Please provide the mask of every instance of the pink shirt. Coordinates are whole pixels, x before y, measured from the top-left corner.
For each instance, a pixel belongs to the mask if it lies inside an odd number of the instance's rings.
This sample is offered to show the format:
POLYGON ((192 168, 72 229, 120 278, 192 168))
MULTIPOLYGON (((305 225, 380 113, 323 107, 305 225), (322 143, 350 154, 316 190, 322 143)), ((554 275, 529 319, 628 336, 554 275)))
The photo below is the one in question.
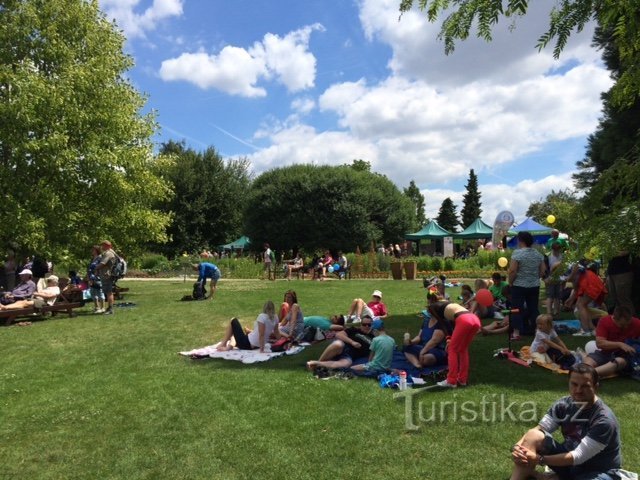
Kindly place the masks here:
POLYGON ((384 303, 380 302, 370 301, 367 305, 372 311, 375 317, 382 317, 387 315, 388 314, 387 309, 384 303))

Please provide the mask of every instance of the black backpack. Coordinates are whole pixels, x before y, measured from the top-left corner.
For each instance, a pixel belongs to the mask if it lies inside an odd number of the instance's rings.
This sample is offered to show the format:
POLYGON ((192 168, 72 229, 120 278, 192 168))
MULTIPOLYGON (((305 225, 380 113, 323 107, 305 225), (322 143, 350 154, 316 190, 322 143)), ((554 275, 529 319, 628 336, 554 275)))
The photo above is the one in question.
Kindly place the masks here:
POLYGON ((204 286, 204 282, 195 282, 193 286, 193 291, 192 296, 193 300, 204 300, 206 297, 207 291, 205 287, 204 286))
POLYGON ((34 277, 39 278, 43 278, 48 273, 49 269, 48 265, 45 259, 40 256, 36 256, 33 260, 31 268, 34 277))
POLYGON ((126 275, 127 271, 127 266, 126 262, 123 258, 116 254, 115 253, 115 258, 114 263, 111 269, 110 275, 113 280, 117 280, 122 278, 126 275))

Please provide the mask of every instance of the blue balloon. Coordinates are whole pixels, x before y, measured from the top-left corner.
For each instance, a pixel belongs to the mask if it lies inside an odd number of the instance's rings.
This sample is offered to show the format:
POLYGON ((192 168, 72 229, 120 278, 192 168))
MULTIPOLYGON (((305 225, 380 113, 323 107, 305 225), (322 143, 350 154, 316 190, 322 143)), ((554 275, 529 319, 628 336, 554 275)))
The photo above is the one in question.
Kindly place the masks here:
POLYGON ((340 270, 340 265, 336 263, 336 264, 333 265, 333 271, 335 272, 340 270))
POLYGON ((327 269, 329 273, 333 273, 334 271, 334 270, 333 266, 329 266, 327 269))

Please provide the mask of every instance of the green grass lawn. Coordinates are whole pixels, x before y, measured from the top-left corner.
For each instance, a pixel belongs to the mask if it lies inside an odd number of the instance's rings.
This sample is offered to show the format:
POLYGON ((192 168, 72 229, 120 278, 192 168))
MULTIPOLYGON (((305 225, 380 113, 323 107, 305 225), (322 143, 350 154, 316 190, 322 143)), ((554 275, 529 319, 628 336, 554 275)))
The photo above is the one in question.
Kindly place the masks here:
MULTIPOLYGON (((286 289, 295 288, 304 314, 346 313, 350 301, 357 296, 368 299, 375 287, 382 290, 391 315, 385 324, 398 342, 407 328, 414 334, 421 324, 416 314, 425 306, 421 282, 395 281, 270 282, 221 280, 214 302, 178 302, 180 297, 191 292, 191 283, 173 281, 122 281, 132 291, 125 300, 137 303, 136 308, 118 309, 115 316, 90 315, 88 307, 75 318, 58 317, 25 327, 0 328, 0 342, 3 359, 0 369, 0 478, 157 479, 347 478, 506 479, 510 470, 509 448, 532 423, 524 407, 511 408, 518 418, 500 420, 500 402, 523 404, 539 418, 555 399, 567 393, 567 378, 536 367, 529 369, 492 357, 494 349, 506 346, 506 337, 478 337, 471 347, 471 387, 454 391, 424 393, 413 398, 415 405, 421 404, 423 419, 444 408, 444 418, 429 422, 412 417, 419 431, 405 430, 405 403, 370 380, 316 380, 303 368, 306 361, 319 356, 327 341, 308 349, 301 354, 251 366, 222 360, 195 361, 178 356, 176 352, 217 342, 226 323, 234 315, 249 327, 267 298, 279 304, 286 289), (472 423, 453 419, 453 409, 463 403, 479 417, 472 423)), ((629 379, 605 380, 599 392, 621 421, 626 469, 640 471, 639 384, 629 379)), ((583 338, 563 337, 570 348, 586 342, 583 338)))

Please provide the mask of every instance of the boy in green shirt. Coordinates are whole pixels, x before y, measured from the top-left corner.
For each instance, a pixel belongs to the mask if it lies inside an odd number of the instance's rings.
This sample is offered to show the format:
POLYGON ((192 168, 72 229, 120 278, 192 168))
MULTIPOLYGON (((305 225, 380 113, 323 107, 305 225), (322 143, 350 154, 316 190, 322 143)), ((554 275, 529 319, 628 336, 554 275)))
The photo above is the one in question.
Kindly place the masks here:
MULTIPOLYGON (((394 339, 386 334, 383 321, 379 319, 372 322, 372 330, 374 337, 370 346, 370 354, 369 361, 363 365, 356 365, 351 367, 356 375, 374 377, 390 370, 393 354, 395 347, 395 343, 394 339)), ((365 320, 368 316, 366 314, 362 316, 363 323, 365 320)))
POLYGON ((509 284, 502 279, 502 275, 498 272, 493 272, 492 277, 493 285, 489 287, 489 290, 493 296, 494 301, 498 301, 502 303, 506 300, 502 292, 503 288, 509 284))

